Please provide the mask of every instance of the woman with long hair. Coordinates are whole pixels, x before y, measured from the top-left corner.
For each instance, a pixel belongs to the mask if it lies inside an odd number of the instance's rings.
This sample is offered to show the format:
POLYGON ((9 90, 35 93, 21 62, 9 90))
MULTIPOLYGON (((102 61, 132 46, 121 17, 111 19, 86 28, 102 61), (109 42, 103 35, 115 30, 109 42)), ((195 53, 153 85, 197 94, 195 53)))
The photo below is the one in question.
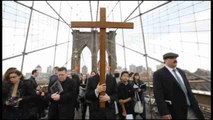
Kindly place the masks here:
MULTIPOLYGON (((142 118, 145 119, 146 119, 146 115, 145 102, 144 93, 146 90, 146 84, 143 84, 145 83, 141 80, 140 79, 139 73, 135 73, 133 77, 133 81, 134 85, 133 86, 135 94, 135 97, 137 100, 137 96, 136 95, 139 95, 140 100, 143 106, 143 112, 141 113, 139 113, 142 118)), ((135 117, 137 114, 138 113, 134 113, 135 117)))
POLYGON ((15 69, 11 70, 5 74, 2 86, 3 90, 2 88, 3 102, 2 100, 3 106, 3 119, 15 119, 34 118, 31 114, 36 112, 34 110, 33 112, 32 104, 34 104, 34 102, 33 101, 36 95, 36 93, 33 89, 33 87, 30 81, 24 80, 24 76, 23 75, 19 70, 15 69))

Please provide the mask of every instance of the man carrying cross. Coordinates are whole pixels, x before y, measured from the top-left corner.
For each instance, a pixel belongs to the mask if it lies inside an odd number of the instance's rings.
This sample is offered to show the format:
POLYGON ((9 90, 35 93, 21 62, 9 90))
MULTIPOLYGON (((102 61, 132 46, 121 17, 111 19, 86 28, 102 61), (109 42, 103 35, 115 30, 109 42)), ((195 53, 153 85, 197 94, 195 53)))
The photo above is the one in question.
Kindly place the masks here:
MULTIPOLYGON (((107 74, 106 77, 106 83, 102 84, 100 84, 100 74, 98 71, 97 74, 94 76, 88 79, 87 87, 85 96, 86 100, 90 101, 89 106, 89 119, 114 119, 116 118, 115 111, 115 106, 114 101, 116 101, 117 97, 117 86, 115 78, 110 74, 107 74), (104 102, 105 106, 103 109, 103 107, 99 107, 99 103, 102 103, 100 102, 104 102), (106 92, 105 93, 104 95, 99 94, 102 92, 106 92)), ((98 69, 100 65, 101 64, 98 64, 98 69)))
POLYGON ((106 69, 105 64, 105 44, 106 32, 106 28, 133 28, 133 23, 110 22, 106 22, 106 9, 104 8, 100 8, 100 22, 71 22, 71 27, 83 28, 100 28, 100 55, 100 75, 98 74, 89 79, 88 80, 87 88, 86 93, 86 99, 90 101, 90 119, 115 119, 115 107, 114 102, 117 98, 117 86, 115 78, 110 75, 107 75, 105 80, 105 73, 106 69))

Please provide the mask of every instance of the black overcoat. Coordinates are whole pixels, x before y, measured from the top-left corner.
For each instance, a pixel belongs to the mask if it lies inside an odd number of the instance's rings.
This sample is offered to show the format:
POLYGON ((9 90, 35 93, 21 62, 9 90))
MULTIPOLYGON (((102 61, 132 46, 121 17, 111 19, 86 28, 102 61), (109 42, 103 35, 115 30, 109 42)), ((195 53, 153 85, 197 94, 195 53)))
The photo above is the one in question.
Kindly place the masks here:
MULTIPOLYGON (((153 87, 155 100, 157 104, 158 110, 161 116, 169 114, 171 114, 172 118, 175 119, 187 119, 187 110, 188 108, 186 98, 184 93, 175 78, 166 67, 164 67, 154 72, 153 77, 153 87)), ((177 68, 178 71, 182 77, 187 90, 188 95, 191 105, 192 108, 196 114, 196 116, 200 119, 204 119, 204 117, 198 105, 198 103, 193 94, 189 83, 183 70, 177 68)))

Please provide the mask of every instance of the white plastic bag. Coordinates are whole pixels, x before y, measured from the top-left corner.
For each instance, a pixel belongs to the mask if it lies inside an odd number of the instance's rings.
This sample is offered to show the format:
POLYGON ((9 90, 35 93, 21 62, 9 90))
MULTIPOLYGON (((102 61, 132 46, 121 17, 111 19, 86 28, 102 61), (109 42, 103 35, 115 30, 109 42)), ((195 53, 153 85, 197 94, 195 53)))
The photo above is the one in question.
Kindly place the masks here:
POLYGON ((143 106, 141 102, 142 101, 137 101, 134 107, 134 112, 137 113, 143 113, 143 106))
POLYGON ((136 92, 136 97, 138 98, 138 102, 137 100, 134 107, 134 112, 137 113, 143 113, 143 106, 141 102, 140 98, 138 94, 138 92, 136 92))

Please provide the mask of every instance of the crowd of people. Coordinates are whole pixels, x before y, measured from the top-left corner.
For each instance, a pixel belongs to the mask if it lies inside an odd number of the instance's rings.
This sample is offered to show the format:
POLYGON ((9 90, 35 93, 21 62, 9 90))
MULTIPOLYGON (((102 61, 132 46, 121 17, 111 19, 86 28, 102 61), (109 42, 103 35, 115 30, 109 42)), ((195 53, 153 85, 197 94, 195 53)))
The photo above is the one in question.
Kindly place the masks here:
MULTIPOLYGON (((122 71, 120 78, 120 82, 115 80, 120 76, 115 74, 116 75, 108 74, 106 76, 106 83, 101 85, 99 84, 99 80, 100 76, 96 71, 92 71, 91 74, 77 74, 73 69, 70 76, 68 76, 66 67, 54 67, 54 74, 50 76, 48 86, 48 90, 44 91, 40 90, 38 85, 36 79, 39 73, 36 69, 32 71, 31 78, 25 79, 23 75, 20 71, 15 68, 11 67, 5 72, 3 80, 3 89, 2 91, 3 95, 3 99, 2 103, 3 107, 3 119, 39 119, 45 115, 45 109, 48 109, 48 119, 73 119, 75 115, 75 111, 81 110, 82 114, 82 119, 85 119, 86 115, 86 110, 89 109, 89 119, 96 119, 101 118, 112 119, 118 117, 124 118, 128 114, 132 114, 137 115, 133 110, 135 100, 135 92, 138 92, 141 98, 141 102, 144 103, 144 97, 143 93, 146 89, 146 86, 142 87, 140 86, 145 85, 142 80, 141 82, 138 72, 134 74, 133 80, 129 80, 129 73, 126 71, 122 71), (51 87, 58 80, 64 90, 60 93, 51 91, 51 87), (99 108, 99 101, 105 102, 105 108, 99 108), (125 115, 123 112, 122 105, 124 105, 125 111, 125 115), (98 94, 105 91, 105 95, 100 95, 98 94), (127 91, 131 88, 131 92, 127 91), (128 101, 125 100, 127 97, 128 101), (128 86, 125 84, 128 83, 128 86), (120 102, 125 101, 127 102, 120 102)), ((145 112, 140 114, 145 118, 145 112)))
MULTIPOLYGON (((73 70, 72 69, 71 76, 69 76, 65 67, 54 67, 54 74, 50 76, 47 91, 43 91, 37 84, 36 78, 39 74, 37 70, 33 70, 30 78, 26 79, 18 69, 11 67, 5 72, 2 83, 2 91, 3 119, 39 119, 45 115, 45 109, 48 109, 48 119, 75 119, 75 111, 81 110, 82 114, 82 119, 86 119, 86 111, 89 110, 89 119, 117 119, 115 118, 123 119, 130 118, 135 119, 138 114, 141 118, 146 119, 146 108, 145 104, 144 93, 146 90, 146 85, 143 80, 140 79, 139 73, 130 73, 127 71, 123 71, 120 73, 116 72, 113 74, 107 73, 105 78, 106 80, 105 84, 100 84, 100 78, 99 71, 92 71, 91 74, 80 74, 73 70), (138 106, 136 110, 136 105, 141 105, 138 106), (142 104, 135 104, 138 102, 142 104), (142 108, 142 111, 138 110, 142 108)), ((163 56, 165 67, 162 68, 156 71, 153 76, 154 96, 157 104, 158 110, 162 118, 166 119, 185 118, 197 118, 201 119, 204 118, 199 108, 196 100, 191 91, 190 86, 183 71, 176 67, 178 54, 173 53, 168 53, 163 56), (177 74, 172 72, 173 67, 177 70, 177 74), (177 80, 181 79, 183 83, 181 85, 177 80)))

